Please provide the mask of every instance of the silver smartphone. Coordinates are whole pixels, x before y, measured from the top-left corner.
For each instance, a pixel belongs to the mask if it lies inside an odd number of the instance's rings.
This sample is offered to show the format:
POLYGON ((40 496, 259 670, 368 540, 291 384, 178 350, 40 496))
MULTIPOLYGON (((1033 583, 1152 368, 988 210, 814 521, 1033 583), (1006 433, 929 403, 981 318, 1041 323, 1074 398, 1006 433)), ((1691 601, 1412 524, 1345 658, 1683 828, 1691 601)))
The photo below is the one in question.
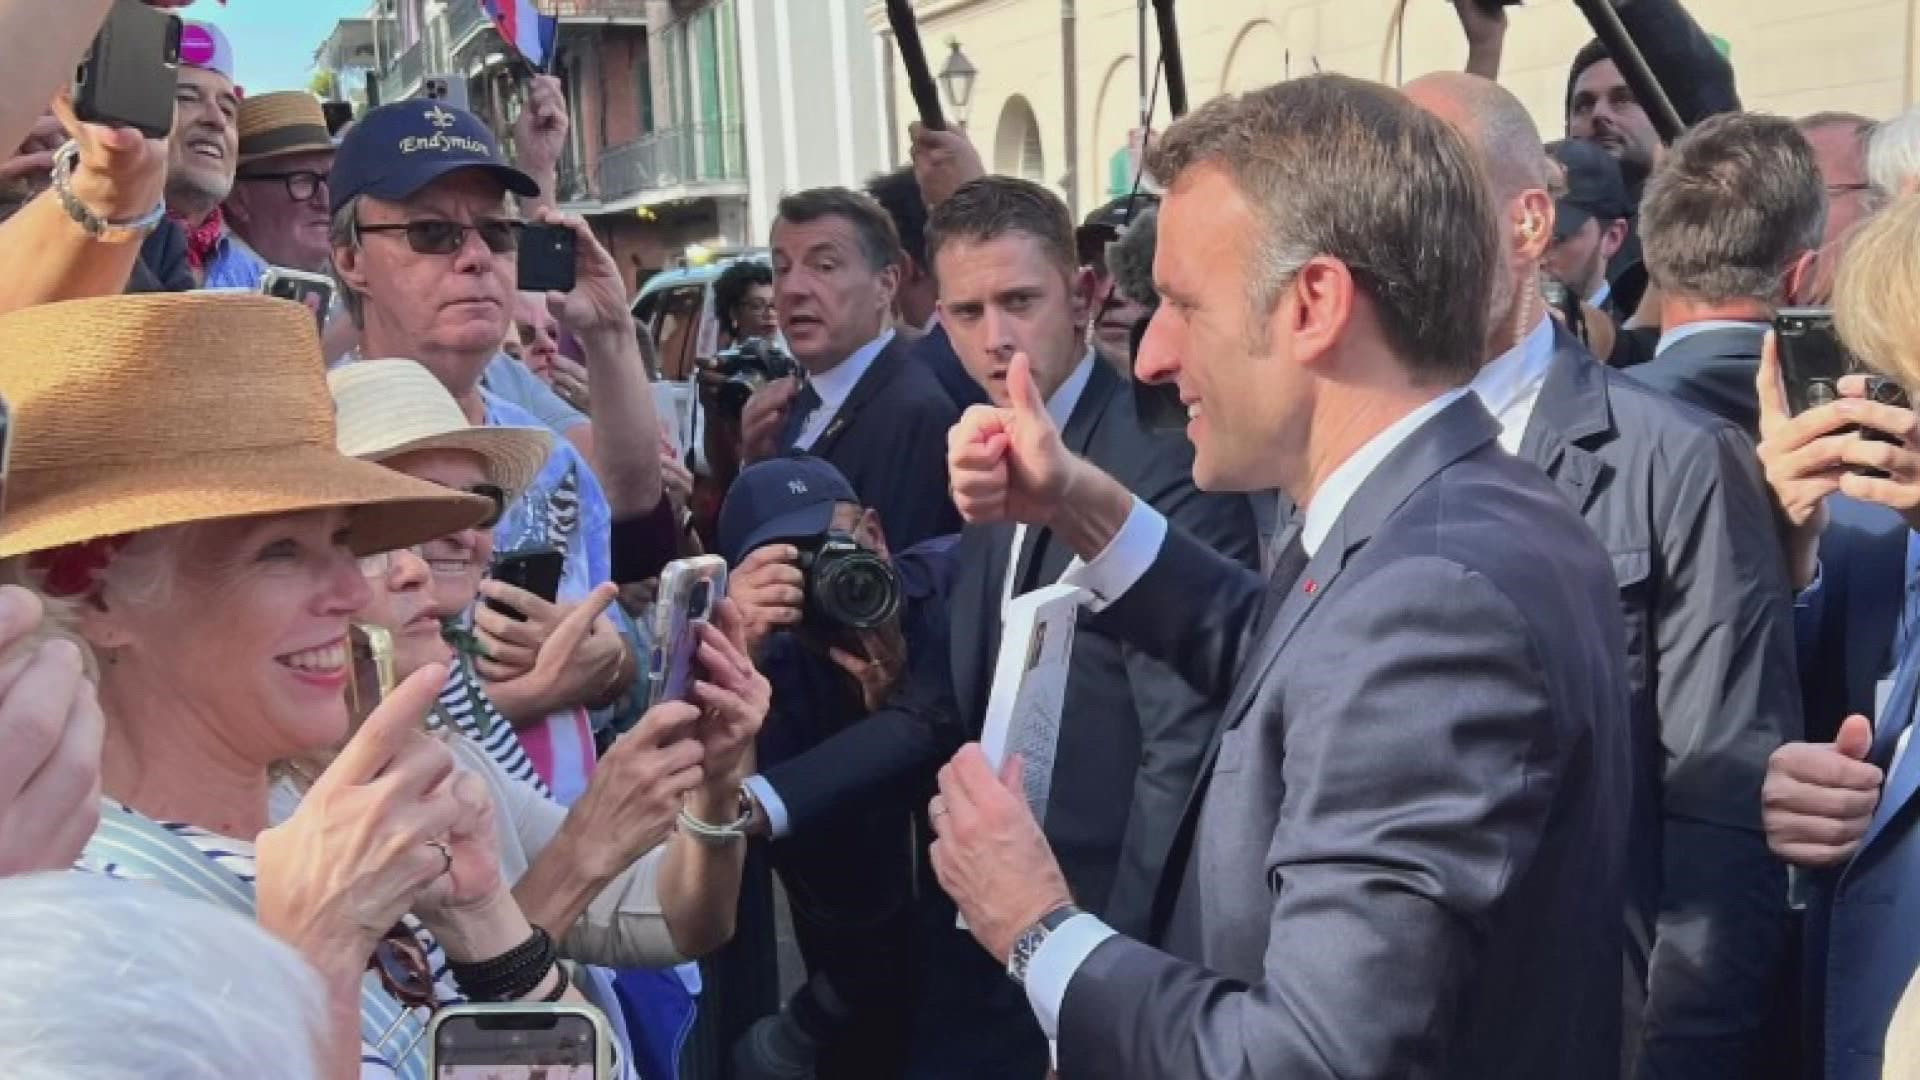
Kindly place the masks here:
POLYGON ((657 602, 649 622, 651 646, 648 668, 648 707, 669 700, 684 700, 690 682, 699 624, 710 621, 715 606, 725 595, 728 570, 725 559, 711 555, 674 560, 662 572, 657 602))
POLYGON ((429 1028, 429 1070, 434 1080, 493 1080, 500 1077, 540 1077, 544 1080, 610 1080, 613 1075, 611 1029, 598 1009, 577 1003, 469 1003, 439 1010, 429 1028))

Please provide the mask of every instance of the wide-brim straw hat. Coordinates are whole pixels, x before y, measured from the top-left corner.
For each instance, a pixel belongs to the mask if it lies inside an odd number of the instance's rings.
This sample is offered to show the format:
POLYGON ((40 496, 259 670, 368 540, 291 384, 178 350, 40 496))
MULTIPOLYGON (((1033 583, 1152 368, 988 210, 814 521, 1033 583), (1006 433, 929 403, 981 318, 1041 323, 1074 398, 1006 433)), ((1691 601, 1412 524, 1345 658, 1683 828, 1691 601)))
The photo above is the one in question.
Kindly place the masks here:
POLYGON ((157 528, 213 520, 338 508, 351 509, 349 542, 358 555, 408 546, 471 526, 492 512, 488 500, 448 490, 339 453, 314 319, 303 305, 252 294, 184 293, 110 297, 36 306, 0 316, 0 391, 12 409, 5 511, 0 512, 0 557, 9 557, 157 528))
POLYGON ((247 97, 241 102, 236 119, 238 135, 238 167, 243 169, 256 163, 294 154, 322 152, 331 153, 335 149, 321 101, 308 91, 278 91, 247 97))
POLYGON ((467 450, 482 459, 488 481, 504 489, 509 503, 525 491, 547 462, 553 446, 552 436, 546 430, 520 427, 477 427, 470 424, 456 399, 432 373, 410 359, 376 359, 347 364, 333 370, 327 377, 336 408, 337 445, 341 452, 364 460, 383 462, 407 453, 428 450, 467 450))

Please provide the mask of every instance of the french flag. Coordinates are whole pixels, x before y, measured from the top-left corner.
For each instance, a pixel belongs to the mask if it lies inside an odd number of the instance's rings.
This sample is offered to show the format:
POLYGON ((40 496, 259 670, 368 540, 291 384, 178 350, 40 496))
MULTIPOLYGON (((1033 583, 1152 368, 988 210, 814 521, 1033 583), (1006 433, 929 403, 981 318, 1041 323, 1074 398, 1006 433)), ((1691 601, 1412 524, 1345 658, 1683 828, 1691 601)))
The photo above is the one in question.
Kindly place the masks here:
POLYGON ((532 0, 482 0, 482 4, 504 39, 511 45, 537 70, 546 71, 553 54, 559 21, 557 17, 541 13, 532 0))

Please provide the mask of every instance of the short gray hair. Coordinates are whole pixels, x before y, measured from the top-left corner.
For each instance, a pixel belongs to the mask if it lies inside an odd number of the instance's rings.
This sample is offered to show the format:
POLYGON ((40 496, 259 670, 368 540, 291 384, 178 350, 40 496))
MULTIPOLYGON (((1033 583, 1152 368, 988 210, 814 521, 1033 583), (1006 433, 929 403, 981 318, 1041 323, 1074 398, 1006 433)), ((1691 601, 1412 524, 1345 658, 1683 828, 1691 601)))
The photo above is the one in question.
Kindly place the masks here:
POLYGON ((6 928, 14 946, 0 951, 0 1074, 15 1080, 52 1080, 75 1076, 112 1080, 168 1076, 271 1076, 297 1080, 317 1080, 330 1032, 328 1002, 318 975, 294 950, 266 932, 256 922, 213 903, 180 896, 161 886, 72 871, 20 876, 0 881, 0 928, 6 928))
POLYGON ((1759 114, 1731 112, 1707 119, 1676 141, 1647 184, 1641 210, 1640 229, 1650 281, 1666 295, 1710 304, 1745 298, 1776 305, 1783 298, 1786 276, 1797 259, 1821 246, 1826 216, 1825 187, 1811 146, 1791 120, 1759 114))
POLYGON ((1920 179, 1920 106, 1916 106, 1885 122, 1875 126, 1867 142, 1866 161, 1867 178, 1881 198, 1897 197, 1908 184, 1920 179))
MULTIPOLYGON (((350 197, 333 212, 330 221, 330 246, 335 251, 344 248, 357 248, 359 244, 358 214, 360 195, 350 197)), ((364 328, 364 299, 349 286, 340 275, 336 259, 330 257, 329 272, 334 281, 338 297, 355 328, 364 328)))

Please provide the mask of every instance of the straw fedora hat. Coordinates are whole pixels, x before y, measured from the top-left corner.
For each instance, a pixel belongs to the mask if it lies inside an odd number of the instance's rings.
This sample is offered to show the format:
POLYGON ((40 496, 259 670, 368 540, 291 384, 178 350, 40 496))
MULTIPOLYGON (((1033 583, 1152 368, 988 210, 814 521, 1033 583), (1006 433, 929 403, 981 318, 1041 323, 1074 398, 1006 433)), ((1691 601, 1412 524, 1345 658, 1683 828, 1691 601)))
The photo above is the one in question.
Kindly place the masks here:
POLYGON ((268 159, 301 153, 332 152, 335 147, 320 100, 308 91, 278 91, 247 97, 241 102, 236 119, 238 135, 238 167, 243 168, 268 159))
POLYGON ((377 463, 409 452, 440 449, 469 451, 484 460, 488 480, 504 489, 509 503, 523 493, 547 462, 553 443, 546 430, 520 427, 477 427, 470 425, 458 402, 433 374, 412 359, 378 359, 345 364, 326 376, 335 404, 339 452, 377 463))
POLYGON ((189 293, 109 297, 29 307, 0 317, 0 392, 12 408, 7 503, 0 515, 0 558, 162 527, 217 519, 333 508, 352 508, 350 543, 360 555, 410 545, 470 526, 490 513, 489 501, 416 480, 339 453, 314 320, 302 305, 256 295, 189 293))

